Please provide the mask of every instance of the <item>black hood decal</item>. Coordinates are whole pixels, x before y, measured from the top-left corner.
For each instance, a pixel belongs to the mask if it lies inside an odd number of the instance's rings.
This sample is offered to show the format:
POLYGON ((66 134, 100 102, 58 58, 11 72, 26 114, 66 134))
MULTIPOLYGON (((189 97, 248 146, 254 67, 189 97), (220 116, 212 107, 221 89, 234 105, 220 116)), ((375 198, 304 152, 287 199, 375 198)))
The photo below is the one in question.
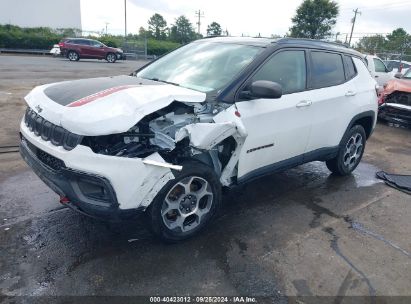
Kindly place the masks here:
POLYGON ((163 85, 163 83, 140 78, 122 75, 123 76, 106 77, 76 80, 52 85, 44 90, 44 92, 50 99, 59 104, 65 106, 73 102, 105 90, 120 86, 133 85, 163 85))

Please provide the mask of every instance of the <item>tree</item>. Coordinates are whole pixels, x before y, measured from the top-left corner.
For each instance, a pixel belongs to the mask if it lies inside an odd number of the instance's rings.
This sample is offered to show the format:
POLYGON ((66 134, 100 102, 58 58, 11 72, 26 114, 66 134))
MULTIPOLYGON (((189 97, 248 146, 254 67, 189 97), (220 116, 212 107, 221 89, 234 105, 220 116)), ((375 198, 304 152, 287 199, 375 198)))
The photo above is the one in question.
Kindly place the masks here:
POLYGON ((164 40, 166 37, 167 22, 166 21, 160 14, 156 13, 148 20, 148 25, 149 25, 148 29, 150 33, 155 39, 160 40, 164 40))
POLYGON ((138 33, 139 38, 147 38, 145 37, 149 36, 149 34, 147 30, 143 27, 140 27, 139 30, 139 35, 138 33))
POLYGON ((175 24, 171 26, 170 32, 170 36, 169 37, 171 41, 182 43, 187 43, 196 39, 197 37, 192 24, 191 23, 185 16, 180 16, 175 20, 175 24))
POLYGON ((339 8, 336 2, 329 0, 304 0, 302 4, 297 9, 296 14, 292 19, 293 26, 290 29, 290 36, 293 37, 301 38, 322 39, 331 34, 331 29, 336 23, 336 19, 339 12, 339 8))
POLYGON ((406 31, 402 28, 396 28, 392 33, 387 35, 386 38, 387 39, 386 48, 387 50, 400 53, 404 51, 407 47, 410 40, 410 35, 408 35, 406 31))
POLYGON ((222 33, 222 29, 220 24, 216 22, 212 22, 212 23, 208 25, 207 30, 207 36, 220 36, 222 33))
POLYGON ((358 42, 356 46, 356 50, 357 49, 361 52, 367 53, 374 54, 379 51, 384 50, 386 43, 386 42, 385 38, 381 35, 373 35, 375 36, 370 36, 361 38, 358 42))

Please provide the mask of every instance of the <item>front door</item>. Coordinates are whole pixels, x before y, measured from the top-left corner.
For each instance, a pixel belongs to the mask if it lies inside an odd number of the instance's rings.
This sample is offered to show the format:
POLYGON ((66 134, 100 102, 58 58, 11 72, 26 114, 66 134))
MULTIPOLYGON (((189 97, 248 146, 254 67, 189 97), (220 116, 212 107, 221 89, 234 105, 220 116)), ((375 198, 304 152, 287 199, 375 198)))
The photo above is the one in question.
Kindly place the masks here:
POLYGON ((375 79, 380 86, 382 86, 386 83, 391 79, 393 78, 393 77, 392 73, 390 73, 385 65, 381 60, 377 58, 373 58, 372 60, 373 60, 375 72, 375 79))
POLYGON ((267 172, 292 163, 296 164, 301 162, 307 143, 310 131, 310 119, 307 114, 307 110, 311 104, 311 93, 306 90, 307 71, 306 66, 306 55, 304 50, 282 50, 268 59, 247 83, 251 83, 258 80, 267 80, 279 83, 283 90, 283 96, 278 99, 268 99, 262 98, 250 100, 238 101, 236 106, 241 116, 241 120, 248 134, 240 156, 238 168, 238 176, 240 180, 267 172))

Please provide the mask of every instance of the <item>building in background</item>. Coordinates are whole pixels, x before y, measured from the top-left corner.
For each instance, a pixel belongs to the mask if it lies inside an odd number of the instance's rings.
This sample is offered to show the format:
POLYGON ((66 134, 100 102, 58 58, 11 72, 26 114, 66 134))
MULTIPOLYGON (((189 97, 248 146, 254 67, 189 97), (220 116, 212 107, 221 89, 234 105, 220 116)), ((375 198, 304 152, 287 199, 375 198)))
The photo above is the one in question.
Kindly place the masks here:
POLYGON ((22 27, 39 27, 62 28, 71 28, 82 29, 81 16, 80 0, 66 0, 62 1, 58 0, 1 0, 0 19, 0 24, 10 24, 22 27))

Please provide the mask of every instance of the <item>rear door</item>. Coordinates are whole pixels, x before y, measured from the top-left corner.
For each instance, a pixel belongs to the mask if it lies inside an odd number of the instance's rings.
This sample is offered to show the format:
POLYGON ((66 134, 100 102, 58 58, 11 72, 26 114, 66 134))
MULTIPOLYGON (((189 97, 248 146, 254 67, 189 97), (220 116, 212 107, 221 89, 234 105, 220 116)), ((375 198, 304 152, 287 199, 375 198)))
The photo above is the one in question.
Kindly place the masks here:
POLYGON ((355 78, 356 71, 350 60, 351 78, 346 77, 346 69, 348 73, 347 59, 342 54, 333 52, 323 51, 310 51, 310 77, 309 86, 313 95, 312 104, 309 109, 309 116, 312 123, 310 136, 306 150, 308 158, 317 156, 316 153, 325 153, 324 148, 331 148, 337 146, 352 116, 352 109, 356 108, 355 103, 357 91, 353 78, 355 78))
POLYGON ((308 139, 311 121, 307 114, 307 108, 311 103, 310 92, 306 91, 307 70, 306 65, 306 51, 298 49, 286 49, 278 52, 271 56, 255 73, 246 83, 250 84, 258 80, 265 80, 277 82, 282 86, 283 94, 281 98, 277 99, 260 98, 256 99, 239 101, 236 106, 241 116, 240 118, 248 134, 239 158, 238 175, 240 180, 257 175, 292 164, 301 163, 308 139))
POLYGON ((80 39, 79 38, 78 43, 81 49, 81 55, 82 57, 86 57, 88 58, 93 57, 93 53, 92 48, 90 44, 90 41, 85 39, 80 39))

